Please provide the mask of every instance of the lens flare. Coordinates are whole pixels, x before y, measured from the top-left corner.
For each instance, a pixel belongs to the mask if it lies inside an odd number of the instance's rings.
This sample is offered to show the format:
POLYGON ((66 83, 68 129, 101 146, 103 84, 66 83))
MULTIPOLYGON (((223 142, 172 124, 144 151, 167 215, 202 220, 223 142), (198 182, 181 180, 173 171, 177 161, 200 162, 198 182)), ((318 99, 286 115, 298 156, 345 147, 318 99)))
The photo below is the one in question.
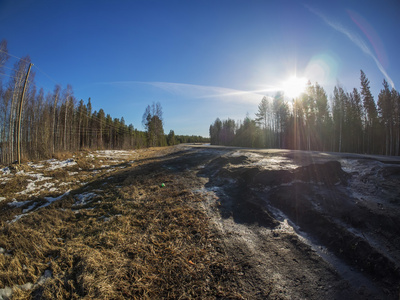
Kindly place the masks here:
POLYGON ((336 79, 338 70, 339 60, 334 58, 334 57, 327 53, 323 53, 315 56, 311 59, 307 66, 305 70, 305 76, 313 82, 318 82, 323 84, 336 79))

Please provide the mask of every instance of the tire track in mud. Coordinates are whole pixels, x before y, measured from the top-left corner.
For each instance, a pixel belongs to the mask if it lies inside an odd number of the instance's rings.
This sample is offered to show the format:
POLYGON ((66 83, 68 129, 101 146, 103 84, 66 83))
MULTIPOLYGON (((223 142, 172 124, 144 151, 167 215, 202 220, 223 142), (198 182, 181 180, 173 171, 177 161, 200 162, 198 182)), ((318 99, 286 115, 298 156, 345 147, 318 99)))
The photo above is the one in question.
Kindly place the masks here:
POLYGON ((343 192, 351 175, 342 170, 340 162, 332 161, 301 166, 291 170, 265 170, 252 166, 246 155, 233 155, 227 152, 211 160, 199 173, 205 180, 205 186, 208 193, 212 192, 214 196, 209 198, 208 211, 220 232, 228 251, 236 262, 247 270, 243 275, 243 279, 255 285, 253 291, 257 296, 257 290, 265 297, 318 299, 357 298, 377 298, 394 299, 398 297, 399 272, 398 267, 394 262, 368 243, 368 240, 355 234, 346 222, 346 218, 368 218, 357 222, 381 222, 372 212, 367 213, 343 192), (307 241, 291 229, 287 230, 276 213, 277 210, 286 215, 298 232, 310 237, 307 241), (326 263, 310 246, 313 240, 329 251, 325 258, 333 258, 326 263), (261 282, 270 288, 258 290, 261 282), (348 280, 343 280, 340 275, 348 280))

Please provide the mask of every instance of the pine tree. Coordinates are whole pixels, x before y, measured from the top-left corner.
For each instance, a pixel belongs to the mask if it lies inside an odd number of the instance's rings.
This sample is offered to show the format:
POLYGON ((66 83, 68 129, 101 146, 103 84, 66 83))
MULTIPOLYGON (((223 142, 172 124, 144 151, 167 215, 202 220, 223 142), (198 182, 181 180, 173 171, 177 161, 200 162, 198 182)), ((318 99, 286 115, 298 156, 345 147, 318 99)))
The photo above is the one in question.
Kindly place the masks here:
POLYGON ((383 90, 381 90, 378 96, 378 112, 385 130, 385 155, 392 155, 393 145, 393 122, 394 120, 393 115, 395 107, 391 92, 388 83, 383 79, 383 90))
POLYGON ((394 124, 394 128, 395 146, 394 155, 400 155, 400 95, 398 91, 393 88, 391 92, 394 105, 394 115, 393 120, 394 124))
POLYGON ((167 137, 167 142, 169 146, 172 146, 176 144, 175 135, 174 131, 172 130, 171 129, 167 137))
POLYGON ((222 129, 222 123, 220 119, 218 117, 211 126, 210 124, 210 129, 209 129, 211 144, 214 145, 220 145, 220 133, 222 129))
POLYGON ((374 140, 375 138, 375 133, 377 125, 377 112, 376 105, 374 101, 373 97, 370 91, 369 82, 364 72, 361 70, 361 74, 360 78, 361 82, 361 93, 362 97, 363 105, 365 112, 364 114, 365 118, 364 123, 366 135, 365 144, 365 151, 372 154, 375 150, 374 140))
POLYGON ((255 118, 256 123, 260 125, 262 128, 263 129, 267 129, 269 125, 269 124, 270 105, 268 99, 264 96, 258 106, 258 111, 256 114, 256 120, 255 118))

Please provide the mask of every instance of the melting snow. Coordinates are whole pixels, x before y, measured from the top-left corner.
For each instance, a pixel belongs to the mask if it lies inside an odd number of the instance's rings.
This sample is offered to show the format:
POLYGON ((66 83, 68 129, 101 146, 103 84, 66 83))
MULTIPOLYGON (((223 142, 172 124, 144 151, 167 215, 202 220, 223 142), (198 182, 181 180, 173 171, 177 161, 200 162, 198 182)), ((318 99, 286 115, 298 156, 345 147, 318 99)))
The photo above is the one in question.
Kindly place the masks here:
POLYGON ((77 198, 77 202, 73 205, 75 206, 80 205, 84 205, 89 201, 95 197, 97 196, 97 194, 88 192, 85 193, 76 195, 75 196, 76 200, 77 198))
POLYGON ((110 157, 121 156, 126 156, 130 155, 134 153, 134 151, 115 150, 99 150, 95 152, 100 155, 98 156, 106 156, 110 157))
POLYGON ((13 201, 7 204, 10 206, 19 207, 23 206, 29 202, 30 201, 16 201, 16 199, 13 199, 13 201))
POLYGON ((37 203, 35 202, 29 206, 29 207, 25 209, 24 208, 22 212, 24 213, 24 214, 28 212, 34 208, 36 207, 37 203))
POLYGON ((61 195, 57 197, 47 197, 43 198, 47 201, 47 203, 37 208, 37 209, 49 206, 52 203, 61 199, 65 196, 69 194, 70 192, 70 190, 68 190, 68 191, 61 195))
POLYGON ((10 168, 8 167, 4 167, 6 168, 0 169, 3 173, 5 175, 9 175, 11 172, 10 168))
POLYGON ((18 215, 14 217, 15 218, 8 223, 13 223, 17 221, 23 217, 27 215, 27 213, 19 215, 18 215))
POLYGON ((48 279, 52 277, 52 272, 49 270, 45 270, 44 274, 40 277, 36 284, 29 282, 22 285, 16 285, 12 288, 6 286, 4 289, 0 289, 0 300, 7 299, 12 299, 13 290, 14 288, 18 288, 24 291, 26 291, 30 290, 36 286, 45 283, 48 279))
POLYGON ((72 159, 68 159, 64 161, 60 161, 53 159, 48 161, 47 161, 50 165, 51 166, 47 169, 49 170, 53 170, 66 167, 77 165, 77 163, 72 159))

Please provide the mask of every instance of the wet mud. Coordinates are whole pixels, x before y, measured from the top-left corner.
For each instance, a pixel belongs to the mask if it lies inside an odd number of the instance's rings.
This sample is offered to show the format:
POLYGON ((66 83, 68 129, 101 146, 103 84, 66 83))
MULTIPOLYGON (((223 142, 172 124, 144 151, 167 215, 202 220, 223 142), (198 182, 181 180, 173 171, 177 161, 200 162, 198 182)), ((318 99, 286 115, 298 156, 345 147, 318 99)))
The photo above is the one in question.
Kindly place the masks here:
POLYGON ((287 220, 295 230, 294 238, 298 249, 303 244, 302 237, 307 237, 309 245, 323 249, 332 259, 327 261, 339 275, 353 273, 347 279, 347 294, 341 294, 346 297, 381 299, 398 299, 400 279, 400 216, 399 212, 400 190, 400 165, 395 161, 380 161, 376 159, 355 157, 348 158, 338 155, 317 156, 312 153, 304 154, 303 160, 299 153, 287 151, 282 154, 260 153, 255 157, 242 149, 233 154, 229 152, 211 160, 198 174, 209 179, 206 187, 216 190, 220 198, 219 213, 224 220, 231 219, 236 223, 251 226, 262 226, 275 233, 283 220, 287 220), (291 167, 285 167, 282 161, 290 163, 291 167))

